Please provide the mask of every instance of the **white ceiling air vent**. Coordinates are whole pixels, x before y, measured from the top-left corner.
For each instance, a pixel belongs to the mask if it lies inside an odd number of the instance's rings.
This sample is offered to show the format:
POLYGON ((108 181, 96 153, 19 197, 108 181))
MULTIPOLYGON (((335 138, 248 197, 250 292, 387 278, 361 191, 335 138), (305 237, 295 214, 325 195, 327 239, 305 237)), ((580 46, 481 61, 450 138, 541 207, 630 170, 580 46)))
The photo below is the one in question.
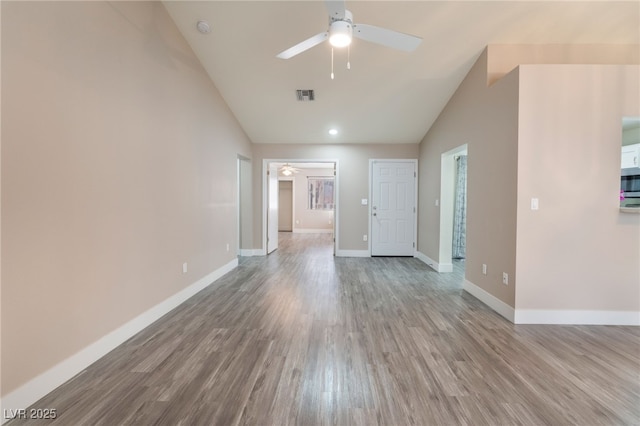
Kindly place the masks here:
POLYGON ((303 89, 299 89, 297 90, 296 91, 296 96, 298 101, 314 101, 315 97, 314 92, 315 91, 311 89, 301 90, 303 89))

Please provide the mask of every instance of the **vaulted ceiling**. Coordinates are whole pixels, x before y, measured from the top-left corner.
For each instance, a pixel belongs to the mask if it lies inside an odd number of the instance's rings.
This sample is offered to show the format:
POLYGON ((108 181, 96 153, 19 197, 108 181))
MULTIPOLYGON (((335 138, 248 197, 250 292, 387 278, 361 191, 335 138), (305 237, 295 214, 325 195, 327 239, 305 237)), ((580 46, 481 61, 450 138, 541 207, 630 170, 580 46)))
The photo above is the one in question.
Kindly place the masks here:
POLYGON ((335 79, 331 80, 331 48, 326 42, 288 60, 275 58, 277 54, 300 41, 326 30, 329 22, 324 1, 164 1, 166 8, 253 143, 419 143, 444 107, 482 50, 489 44, 638 44, 640 40, 640 2, 634 1, 347 1, 346 6, 353 13, 354 22, 375 25, 423 37, 423 43, 409 54, 354 38, 350 49, 351 70, 346 70, 347 52, 335 50, 335 79), (314 89, 314 102, 298 102, 295 89, 314 89), (205 35, 197 31, 196 22, 203 19, 210 24, 211 32, 205 35), (339 131, 335 137, 327 133, 332 127, 339 131))

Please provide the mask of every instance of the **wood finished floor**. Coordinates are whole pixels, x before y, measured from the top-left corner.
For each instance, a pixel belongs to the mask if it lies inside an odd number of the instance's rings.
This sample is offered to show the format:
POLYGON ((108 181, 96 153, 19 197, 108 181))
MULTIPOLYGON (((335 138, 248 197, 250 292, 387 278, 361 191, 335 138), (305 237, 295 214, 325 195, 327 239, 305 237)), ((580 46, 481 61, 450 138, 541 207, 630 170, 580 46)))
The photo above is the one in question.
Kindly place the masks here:
MULTIPOLYGON (((637 328, 602 326, 514 326, 463 291, 461 267, 454 274, 438 274, 414 258, 333 258, 328 235, 283 233, 278 251, 270 256, 241 259, 240 266, 32 406, 57 409, 57 420, 32 423, 68 425, 296 425, 518 425, 640 425, 640 335, 637 328)), ((13 420, 11 426, 31 423, 13 420)))

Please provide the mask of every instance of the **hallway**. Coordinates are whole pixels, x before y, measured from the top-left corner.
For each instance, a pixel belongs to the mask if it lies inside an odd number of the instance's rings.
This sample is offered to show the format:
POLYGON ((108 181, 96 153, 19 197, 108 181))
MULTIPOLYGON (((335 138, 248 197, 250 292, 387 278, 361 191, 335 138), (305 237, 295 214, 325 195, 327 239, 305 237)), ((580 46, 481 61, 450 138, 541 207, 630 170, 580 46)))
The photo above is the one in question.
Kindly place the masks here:
MULTIPOLYGON (((514 326, 462 290, 462 273, 438 274, 415 258, 333 258, 331 234, 280 234, 279 249, 270 256, 243 258, 238 267, 33 406, 39 408, 56 408, 58 418, 48 424, 112 425, 117 424, 253 425, 320 424, 350 425, 561 424, 630 424, 640 421, 639 340, 637 327, 514 326)), ((10 425, 31 423, 16 419, 10 425)))

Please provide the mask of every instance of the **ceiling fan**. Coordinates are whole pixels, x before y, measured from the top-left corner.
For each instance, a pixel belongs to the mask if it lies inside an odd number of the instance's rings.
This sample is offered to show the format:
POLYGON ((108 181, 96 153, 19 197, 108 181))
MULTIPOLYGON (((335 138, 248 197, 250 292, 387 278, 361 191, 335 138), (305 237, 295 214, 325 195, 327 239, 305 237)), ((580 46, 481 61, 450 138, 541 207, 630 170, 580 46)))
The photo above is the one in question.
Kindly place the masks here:
POLYGON ((277 55, 278 58, 285 59, 291 58, 319 44, 328 39, 332 47, 345 47, 350 45, 353 37, 407 52, 413 51, 423 40, 419 37, 371 25, 354 23, 352 13, 346 9, 344 0, 325 0, 329 15, 329 26, 328 31, 323 32, 309 38, 285 50, 277 55))
POLYGON ((292 175, 294 173, 298 173, 299 171, 299 169, 292 166, 288 163, 287 163, 283 165, 279 170, 283 175, 288 176, 292 175))

